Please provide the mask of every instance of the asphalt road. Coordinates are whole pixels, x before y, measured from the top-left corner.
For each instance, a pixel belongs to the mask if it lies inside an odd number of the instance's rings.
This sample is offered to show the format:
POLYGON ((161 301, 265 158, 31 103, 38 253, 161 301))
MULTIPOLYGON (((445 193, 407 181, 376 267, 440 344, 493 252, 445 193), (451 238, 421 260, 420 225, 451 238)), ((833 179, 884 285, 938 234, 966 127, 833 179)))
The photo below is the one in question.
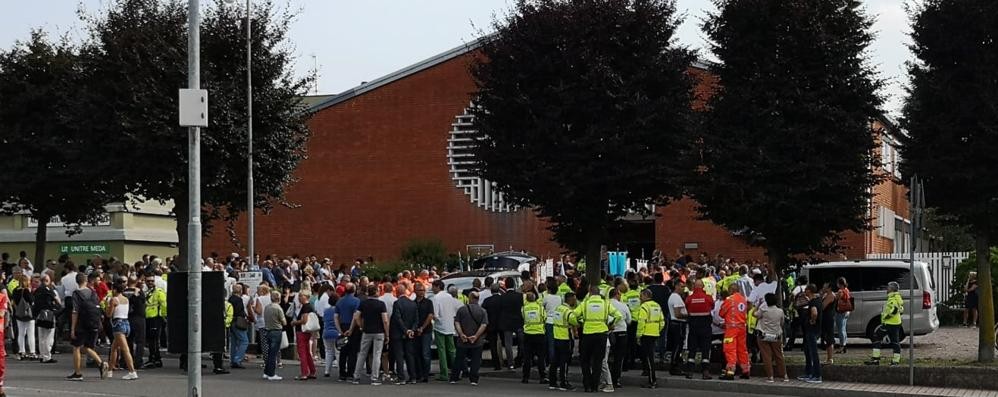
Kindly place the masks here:
MULTIPOLYGON (((275 382, 262 380, 262 371, 252 364, 250 369, 234 371, 228 375, 213 375, 208 368, 203 378, 203 396, 261 397, 286 396, 319 396, 334 393, 405 393, 405 397, 432 397, 465 396, 473 393, 476 397, 507 397, 511 395, 531 396, 569 394, 582 394, 547 390, 546 386, 534 383, 524 385, 515 380, 483 377, 479 386, 473 387, 466 383, 455 385, 432 381, 427 384, 400 386, 386 384, 381 386, 357 385, 336 382, 334 377, 302 382, 291 379, 298 373, 298 365, 287 365, 278 372, 286 380, 275 382)), ((5 387, 8 396, 95 397, 135 396, 164 397, 181 397, 186 395, 186 375, 176 369, 177 360, 173 359, 166 360, 167 368, 139 372, 140 379, 131 381, 119 379, 126 373, 115 370, 115 378, 101 381, 98 377, 96 369, 84 369, 84 382, 70 382, 63 378, 71 372, 71 357, 65 353, 55 357, 61 361, 55 364, 42 364, 35 362, 8 361, 5 387)), ((648 396, 670 394, 678 391, 664 388, 653 391, 630 387, 616 391, 615 395, 628 396, 648 396)), ((741 393, 720 393, 705 391, 682 390, 680 395, 694 397, 716 397, 757 396, 741 393)))

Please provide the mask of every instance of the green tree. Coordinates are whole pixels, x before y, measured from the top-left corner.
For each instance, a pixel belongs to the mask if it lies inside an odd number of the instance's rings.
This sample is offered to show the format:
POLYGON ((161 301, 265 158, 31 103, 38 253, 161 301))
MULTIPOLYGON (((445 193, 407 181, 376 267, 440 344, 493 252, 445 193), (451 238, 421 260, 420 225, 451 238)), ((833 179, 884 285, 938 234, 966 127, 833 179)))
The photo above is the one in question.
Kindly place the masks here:
POLYGON ((874 141, 870 122, 879 115, 881 82, 867 60, 865 51, 873 39, 870 19, 860 8, 859 0, 714 0, 719 11, 708 17, 702 27, 720 64, 713 69, 722 83, 709 102, 702 137, 702 165, 691 189, 702 216, 729 229, 746 231, 757 238, 752 241, 765 248, 775 275, 787 265, 790 256, 832 252, 839 248, 840 232, 865 230, 870 187, 878 180, 872 172, 874 141))
MULTIPOLYGON (((678 23, 673 0, 520 0, 508 16, 493 23, 496 33, 483 39, 482 56, 471 68, 477 85, 475 122, 482 135, 475 148, 479 176, 496 183, 506 199, 517 205, 526 206, 551 222, 554 239, 565 248, 586 255, 587 275, 599 275, 600 245, 606 242, 609 228, 630 211, 646 211, 646 204, 663 204, 682 193, 677 180, 685 171, 680 160, 689 144, 693 78, 687 73, 695 54, 675 44, 674 35, 678 23)), ((598 283, 598 277, 589 277, 589 282, 598 283)))
MULTIPOLYGON (((82 51, 88 85, 83 92, 91 108, 85 121, 95 135, 114 143, 115 147, 108 159, 120 171, 112 176, 113 182, 127 187, 129 191, 144 199, 174 202, 182 264, 186 257, 187 223, 187 131, 177 123, 177 89, 187 86, 187 25, 186 2, 153 0, 115 0, 104 14, 84 17, 89 26, 90 36, 82 51)), ((209 126, 202 131, 202 218, 232 220, 246 209, 246 166, 245 33, 243 10, 237 5, 227 6, 220 0, 207 10, 201 29, 202 88, 209 90, 209 126)), ((253 34, 252 39, 255 207, 267 211, 276 203, 283 202, 285 188, 294 181, 292 172, 306 155, 308 113, 298 98, 306 93, 309 80, 292 77, 293 55, 287 34, 292 15, 278 13, 270 2, 256 1, 252 17, 253 34)))
POLYGON ((911 82, 901 124, 908 132, 908 138, 903 140, 901 170, 907 175, 916 175, 924 180, 927 204, 954 218, 974 235, 979 278, 981 323, 979 339, 978 361, 991 363, 994 359, 994 319, 991 268, 988 262, 989 246, 993 241, 998 223, 998 181, 995 177, 995 166, 998 162, 998 86, 995 74, 998 62, 998 3, 988 0, 928 0, 912 9, 912 43, 909 47, 918 60, 909 63, 908 71, 911 82))
POLYGON ((100 178, 106 170, 100 156, 106 147, 103 141, 90 139, 72 119, 79 82, 78 58, 74 48, 66 42, 51 42, 42 31, 33 31, 28 41, 16 43, 9 51, 0 52, 0 142, 11 151, 0 175, 0 186, 4 186, 0 199, 0 213, 11 214, 27 211, 37 220, 34 261, 37 269, 44 265, 48 222, 54 217, 71 226, 66 232, 72 234, 79 231, 79 224, 94 222, 104 213, 104 205, 116 198, 107 191, 108 185, 100 178))
POLYGON ((974 237, 970 233, 967 227, 958 223, 960 221, 956 217, 942 213, 936 208, 926 208, 923 215, 924 227, 926 231, 933 241, 933 251, 944 252, 964 252, 974 250, 974 237))

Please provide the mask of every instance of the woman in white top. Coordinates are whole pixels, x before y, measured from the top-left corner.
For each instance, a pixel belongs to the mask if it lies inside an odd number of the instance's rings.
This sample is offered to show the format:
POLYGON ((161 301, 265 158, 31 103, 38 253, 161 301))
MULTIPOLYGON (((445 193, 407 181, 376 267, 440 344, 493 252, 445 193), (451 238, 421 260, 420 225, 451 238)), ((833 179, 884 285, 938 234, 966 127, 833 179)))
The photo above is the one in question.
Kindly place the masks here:
MULTIPOLYGON (((120 282, 115 282, 112 288, 112 295, 109 299, 106 309, 106 313, 111 319, 113 338, 109 359, 111 369, 117 368, 117 362, 119 353, 123 356, 129 373, 122 378, 125 380, 133 380, 138 378, 134 365, 128 342, 127 337, 130 332, 130 327, 128 319, 129 307, 129 303, 128 298, 123 295, 125 287, 124 283, 120 282)), ((107 376, 110 379, 113 375, 112 371, 108 371, 107 376)))

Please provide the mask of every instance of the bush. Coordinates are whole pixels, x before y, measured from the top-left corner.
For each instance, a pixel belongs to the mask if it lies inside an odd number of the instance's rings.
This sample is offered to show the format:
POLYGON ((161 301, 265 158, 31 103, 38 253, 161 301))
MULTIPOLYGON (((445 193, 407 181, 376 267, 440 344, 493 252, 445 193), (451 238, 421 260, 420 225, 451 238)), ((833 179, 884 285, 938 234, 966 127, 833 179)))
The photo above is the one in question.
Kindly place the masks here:
MULTIPOLYGON (((952 295, 947 301, 949 305, 963 307, 965 295, 964 289, 969 273, 977 271, 976 253, 972 252, 969 258, 963 261, 957 266, 953 281, 950 287, 950 291, 954 291, 952 295)), ((991 267, 992 287, 998 287, 998 248, 991 248, 991 267)))
POLYGON ((393 277, 406 270, 417 271, 420 269, 418 266, 404 262, 398 261, 389 262, 373 263, 365 265, 362 269, 363 275, 368 277, 371 280, 380 280, 386 275, 393 277))
POLYGON ((444 244, 438 239, 417 239, 411 241, 402 249, 400 257, 402 262, 411 264, 420 265, 424 267, 439 266, 446 264, 448 260, 448 256, 444 244))

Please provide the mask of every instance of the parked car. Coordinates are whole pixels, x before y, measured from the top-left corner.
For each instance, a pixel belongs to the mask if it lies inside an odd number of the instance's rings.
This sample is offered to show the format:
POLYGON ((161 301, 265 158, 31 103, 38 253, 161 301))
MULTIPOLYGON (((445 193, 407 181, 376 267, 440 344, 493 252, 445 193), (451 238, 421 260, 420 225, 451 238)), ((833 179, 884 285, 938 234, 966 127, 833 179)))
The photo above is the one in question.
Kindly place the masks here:
POLYGON ((865 337, 873 341, 875 330, 880 324, 880 316, 886 297, 887 286, 892 280, 900 285, 900 293, 905 303, 905 308, 902 318, 902 331, 904 335, 911 333, 922 335, 934 332, 939 326, 936 304, 936 291, 930 267, 925 262, 915 262, 915 283, 913 292, 916 300, 915 307, 910 307, 911 287, 910 267, 909 262, 900 260, 865 260, 855 261, 832 262, 806 266, 801 270, 801 275, 806 275, 809 281, 820 288, 825 283, 830 283, 834 290, 838 277, 846 277, 853 299, 854 309, 849 318, 847 332, 850 337, 865 337), (914 315, 914 330, 909 329, 909 317, 914 315))
MULTIPOLYGON (((445 288, 451 285, 456 286, 460 294, 466 290, 472 288, 475 279, 481 280, 484 289, 484 279, 489 276, 496 280, 503 278, 512 281, 511 285, 506 285, 506 289, 513 288, 519 288, 522 284, 521 273, 513 270, 494 271, 488 270, 474 270, 450 274, 440 279, 444 283, 445 288)), ((427 296, 432 298, 432 291, 427 291, 427 296)))

